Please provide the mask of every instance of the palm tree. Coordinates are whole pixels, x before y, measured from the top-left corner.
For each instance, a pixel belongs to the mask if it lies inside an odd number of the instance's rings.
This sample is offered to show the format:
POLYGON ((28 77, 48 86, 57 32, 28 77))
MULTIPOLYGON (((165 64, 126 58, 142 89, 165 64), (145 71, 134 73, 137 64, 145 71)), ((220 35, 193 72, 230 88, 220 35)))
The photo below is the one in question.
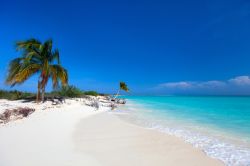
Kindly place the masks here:
POLYGON ((60 65, 59 51, 56 49, 52 50, 52 40, 48 40, 43 43, 35 39, 29 39, 31 40, 21 41, 16 43, 16 47, 17 51, 21 51, 22 53, 20 57, 14 59, 10 62, 9 67, 6 83, 12 86, 12 87, 18 84, 22 84, 29 78, 35 74, 39 74, 37 89, 37 95, 36 99, 38 103, 41 97, 44 102, 44 97, 45 89, 49 79, 52 78, 53 88, 59 87, 59 81, 63 85, 67 85, 68 81, 68 77, 67 70, 60 65))
POLYGON ((117 93, 114 98, 118 98, 117 97, 119 94, 121 90, 123 90, 127 92, 129 91, 129 89, 126 84, 125 82, 120 82, 120 86, 117 93))

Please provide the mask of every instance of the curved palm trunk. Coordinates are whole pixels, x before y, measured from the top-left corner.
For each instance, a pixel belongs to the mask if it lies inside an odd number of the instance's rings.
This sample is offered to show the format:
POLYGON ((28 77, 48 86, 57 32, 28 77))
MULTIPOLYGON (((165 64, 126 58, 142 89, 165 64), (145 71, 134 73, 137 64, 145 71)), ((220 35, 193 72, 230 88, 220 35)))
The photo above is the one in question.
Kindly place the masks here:
POLYGON ((117 93, 114 98, 115 100, 117 98, 119 94, 121 89, 119 88, 118 92, 117 93))

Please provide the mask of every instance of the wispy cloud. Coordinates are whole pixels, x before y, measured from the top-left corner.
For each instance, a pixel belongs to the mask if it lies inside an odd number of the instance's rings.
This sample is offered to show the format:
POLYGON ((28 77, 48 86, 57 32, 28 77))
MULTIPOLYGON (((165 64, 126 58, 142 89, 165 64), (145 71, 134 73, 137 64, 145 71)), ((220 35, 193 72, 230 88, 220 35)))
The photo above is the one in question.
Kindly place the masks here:
POLYGON ((190 82, 186 82, 182 81, 183 82, 174 82, 164 83, 159 85, 160 87, 171 88, 177 88, 184 89, 191 88, 193 85, 194 84, 190 82))
POLYGON ((250 96, 250 77, 248 76, 240 76, 233 78, 223 81, 218 80, 202 81, 188 81, 172 82, 168 82, 160 84, 155 88, 156 91, 164 93, 170 93, 176 94, 174 93, 180 94, 184 93, 193 94, 235 94, 239 95, 244 94, 244 95, 249 94, 250 96))
POLYGON ((226 83, 225 82, 213 80, 214 81, 198 82, 183 81, 179 82, 172 82, 164 83, 157 86, 160 88, 167 88, 184 89, 201 88, 210 88, 221 87, 226 86, 226 83))
POLYGON ((228 82, 234 84, 241 86, 247 86, 245 85, 249 86, 248 85, 250 86, 250 77, 248 76, 240 76, 229 80, 228 82))

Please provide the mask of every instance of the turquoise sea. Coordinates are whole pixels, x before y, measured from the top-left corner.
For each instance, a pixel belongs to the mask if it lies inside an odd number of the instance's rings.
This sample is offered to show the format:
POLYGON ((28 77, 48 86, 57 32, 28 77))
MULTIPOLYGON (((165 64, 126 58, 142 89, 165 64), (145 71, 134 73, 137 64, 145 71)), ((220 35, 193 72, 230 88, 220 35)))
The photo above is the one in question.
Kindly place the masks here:
POLYGON ((124 119, 136 124, 149 128, 158 130, 181 138, 190 143, 194 146, 203 150, 208 156, 222 160, 227 165, 240 165, 238 166, 250 165, 250 97, 222 97, 204 96, 200 97, 184 96, 126 96, 127 100, 127 104, 124 106, 119 108, 119 116, 124 119))

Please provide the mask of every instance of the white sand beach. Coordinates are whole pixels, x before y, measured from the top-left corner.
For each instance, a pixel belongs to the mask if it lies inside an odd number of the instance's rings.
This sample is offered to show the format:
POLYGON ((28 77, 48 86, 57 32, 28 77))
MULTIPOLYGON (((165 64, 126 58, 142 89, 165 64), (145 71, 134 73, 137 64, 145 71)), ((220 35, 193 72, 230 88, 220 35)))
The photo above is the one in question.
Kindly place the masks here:
POLYGON ((175 165, 180 166, 185 165, 196 166, 224 165, 219 161, 208 157, 200 150, 195 148, 181 140, 175 137, 152 130, 146 129, 130 124, 121 120, 110 112, 107 107, 102 107, 97 111, 93 108, 85 105, 83 101, 67 100, 65 104, 53 106, 49 103, 40 104, 30 103, 22 103, 19 101, 14 101, 0 100, 0 112, 7 108, 26 106, 32 107, 37 110, 28 117, 0 125, 0 166, 7 166, 78 166, 82 165, 95 166, 125 166, 129 165, 152 166, 175 165))

